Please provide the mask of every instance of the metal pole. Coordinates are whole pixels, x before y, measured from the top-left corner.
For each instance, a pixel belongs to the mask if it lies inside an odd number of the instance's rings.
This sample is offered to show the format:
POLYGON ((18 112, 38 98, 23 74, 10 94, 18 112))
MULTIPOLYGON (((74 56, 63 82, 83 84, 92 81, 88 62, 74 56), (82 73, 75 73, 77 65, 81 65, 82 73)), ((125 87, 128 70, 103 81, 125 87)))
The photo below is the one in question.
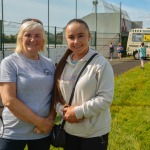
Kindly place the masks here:
POLYGON ((1 1, 2 7, 2 40, 1 38, 2 42, 2 49, 3 59, 5 57, 4 54, 4 24, 3 11, 3 0, 1 1))
MULTIPOLYGON (((0 29, 0 51, 2 51, 2 16, 1 16, 0 29)), ((2 13, 2 0, 1 1, 1 15, 2 13)))
POLYGON ((119 42, 122 42, 122 18, 121 5, 121 1, 120 4, 120 33, 119 42))
POLYGON ((76 16, 76 20, 77 18, 77 0, 76 1, 76 10, 75 12, 76 16))
POLYGON ((97 49, 97 7, 98 1, 96 0, 95 10, 96 16, 96 51, 97 49))
POLYGON ((48 1, 48 50, 47 48, 48 54, 48 59, 50 57, 50 53, 49 50, 50 52, 49 45, 49 0, 48 1))
POLYGON ((57 41, 56 32, 56 25, 55 27, 54 33, 55 37, 55 49, 57 44, 56 39, 57 41))
POLYGON ((95 48, 97 51, 97 7, 98 1, 96 0, 92 2, 94 3, 93 4, 95 7, 95 48))

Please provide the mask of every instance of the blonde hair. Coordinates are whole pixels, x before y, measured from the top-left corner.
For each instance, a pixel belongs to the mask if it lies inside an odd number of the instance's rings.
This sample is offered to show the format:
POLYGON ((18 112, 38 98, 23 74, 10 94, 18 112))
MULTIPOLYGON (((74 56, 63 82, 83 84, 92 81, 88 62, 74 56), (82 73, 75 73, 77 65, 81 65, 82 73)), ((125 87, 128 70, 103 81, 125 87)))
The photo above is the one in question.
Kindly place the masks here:
POLYGON ((47 37, 44 29, 42 25, 41 24, 34 21, 28 21, 24 23, 20 26, 19 32, 18 30, 17 40, 15 52, 22 53, 20 52, 24 51, 24 49, 21 40, 22 42, 23 35, 24 33, 32 29, 37 28, 41 29, 42 33, 43 42, 42 40, 42 42, 43 44, 40 51, 44 52, 43 51, 45 50, 47 41, 47 37))

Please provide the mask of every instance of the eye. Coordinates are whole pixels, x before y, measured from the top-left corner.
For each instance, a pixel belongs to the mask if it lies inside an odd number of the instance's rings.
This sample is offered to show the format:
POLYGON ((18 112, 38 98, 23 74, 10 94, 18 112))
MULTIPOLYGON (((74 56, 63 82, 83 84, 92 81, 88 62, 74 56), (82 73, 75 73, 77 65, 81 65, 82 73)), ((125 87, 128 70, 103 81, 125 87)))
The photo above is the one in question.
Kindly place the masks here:
POLYGON ((31 37, 31 34, 27 33, 23 35, 25 36, 23 37, 31 37))
POLYGON ((84 35, 82 34, 77 37, 84 37, 84 35))
POLYGON ((36 34, 35 37, 40 38, 41 36, 41 34, 36 34))
POLYGON ((67 37, 71 40, 72 40, 76 37, 72 36, 67 37))

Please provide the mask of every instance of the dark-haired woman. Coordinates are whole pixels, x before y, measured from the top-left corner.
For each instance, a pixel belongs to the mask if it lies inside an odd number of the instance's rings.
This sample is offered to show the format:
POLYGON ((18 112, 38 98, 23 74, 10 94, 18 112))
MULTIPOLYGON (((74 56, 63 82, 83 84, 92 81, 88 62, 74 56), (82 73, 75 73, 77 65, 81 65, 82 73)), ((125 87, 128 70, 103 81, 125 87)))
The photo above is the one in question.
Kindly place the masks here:
POLYGON ((71 106, 68 105, 69 99, 71 95, 72 90, 79 73, 85 64, 93 54, 98 52, 92 50, 89 46, 90 34, 89 28, 85 21, 78 19, 73 19, 67 24, 65 34, 66 32, 66 39, 68 44, 68 48, 66 52, 58 64, 56 69, 54 90, 55 94, 54 96, 56 105, 56 110, 66 121, 64 128, 66 132, 66 143, 65 150, 106 150, 108 143, 108 135, 111 129, 111 123, 110 106, 112 102, 114 93, 114 77, 112 68, 109 62, 100 54, 95 57, 86 68, 79 79, 75 88, 74 95, 71 106))

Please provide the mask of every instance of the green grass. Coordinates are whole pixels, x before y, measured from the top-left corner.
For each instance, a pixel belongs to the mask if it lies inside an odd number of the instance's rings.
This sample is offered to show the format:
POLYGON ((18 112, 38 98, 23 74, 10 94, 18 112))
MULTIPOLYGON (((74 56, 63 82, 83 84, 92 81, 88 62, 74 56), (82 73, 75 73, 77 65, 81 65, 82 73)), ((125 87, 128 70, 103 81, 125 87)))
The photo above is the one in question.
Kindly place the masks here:
MULTIPOLYGON (((119 76, 115 77, 115 92, 114 99, 113 103, 111 107, 112 119, 112 129, 109 136, 109 143, 108 150, 150 150, 150 64, 146 62, 145 66, 145 70, 141 70, 140 67, 135 67, 137 68, 132 69, 125 73, 119 76)), ((53 147, 52 146, 50 150, 62 150, 61 148, 57 149, 53 147)))
POLYGON ((117 77, 115 77, 115 94, 113 103, 111 107, 112 117, 112 131, 110 132, 109 141, 109 150, 150 150, 150 64, 146 62, 145 66, 145 70, 142 70, 138 67, 134 68, 123 74, 117 77))

